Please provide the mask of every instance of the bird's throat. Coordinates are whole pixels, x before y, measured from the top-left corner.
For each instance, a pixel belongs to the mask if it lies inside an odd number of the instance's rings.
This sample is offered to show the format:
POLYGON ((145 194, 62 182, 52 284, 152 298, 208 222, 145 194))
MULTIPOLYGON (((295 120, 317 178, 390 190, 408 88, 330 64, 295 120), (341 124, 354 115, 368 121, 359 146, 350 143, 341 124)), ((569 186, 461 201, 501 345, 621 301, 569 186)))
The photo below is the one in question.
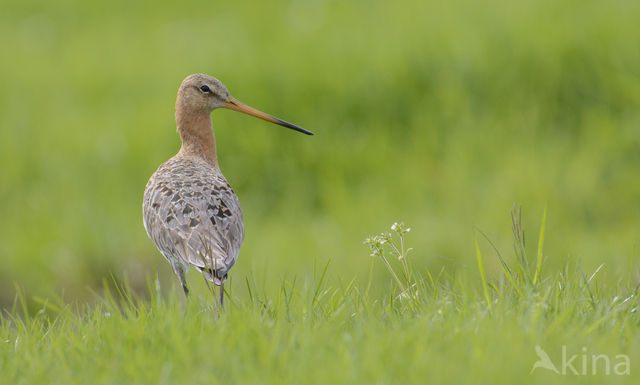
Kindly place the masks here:
POLYGON ((218 164, 215 139, 210 111, 191 111, 187 112, 181 109, 177 109, 176 114, 177 131, 180 135, 182 142, 182 146, 179 153, 183 156, 195 156, 200 157, 213 166, 219 168, 218 164))

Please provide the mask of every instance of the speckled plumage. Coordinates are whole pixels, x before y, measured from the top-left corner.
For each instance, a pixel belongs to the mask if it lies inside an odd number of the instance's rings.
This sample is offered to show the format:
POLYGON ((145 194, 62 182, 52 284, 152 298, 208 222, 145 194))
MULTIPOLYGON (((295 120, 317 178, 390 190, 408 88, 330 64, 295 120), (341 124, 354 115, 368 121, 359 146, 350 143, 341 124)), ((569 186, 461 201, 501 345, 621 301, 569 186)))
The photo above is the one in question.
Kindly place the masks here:
POLYGON ((160 251, 171 264, 181 283, 185 288, 184 273, 190 264, 206 274, 207 279, 220 286, 226 279, 228 270, 235 264, 244 236, 242 212, 238 198, 218 168, 197 157, 183 156, 179 154, 160 166, 150 179, 145 190, 143 208, 144 223, 148 234, 160 251))
POLYGON ((143 219, 146 231, 161 253, 171 264, 187 295, 188 291, 184 273, 192 265, 199 269, 207 279, 220 287, 220 301, 222 305, 223 293, 222 288, 230 268, 235 264, 244 236, 242 212, 238 198, 219 169, 215 140, 210 114, 216 108, 225 108, 245 113, 288 128, 311 135, 309 131, 254 109, 233 98, 219 80, 204 74, 189 75, 182 83, 177 94, 175 118, 182 143, 179 153, 161 165, 147 183, 143 200, 143 219))

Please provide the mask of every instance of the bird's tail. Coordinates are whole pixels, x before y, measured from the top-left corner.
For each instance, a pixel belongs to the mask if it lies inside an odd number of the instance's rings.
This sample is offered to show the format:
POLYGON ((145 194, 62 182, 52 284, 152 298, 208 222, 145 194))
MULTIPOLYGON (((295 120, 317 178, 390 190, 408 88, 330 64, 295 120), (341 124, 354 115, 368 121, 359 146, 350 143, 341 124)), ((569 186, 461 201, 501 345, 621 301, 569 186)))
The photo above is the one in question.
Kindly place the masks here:
POLYGON ((214 269, 201 267, 196 266, 197 269, 203 274, 206 279, 214 284, 214 285, 221 286, 227 279, 228 274, 226 273, 222 274, 214 269))

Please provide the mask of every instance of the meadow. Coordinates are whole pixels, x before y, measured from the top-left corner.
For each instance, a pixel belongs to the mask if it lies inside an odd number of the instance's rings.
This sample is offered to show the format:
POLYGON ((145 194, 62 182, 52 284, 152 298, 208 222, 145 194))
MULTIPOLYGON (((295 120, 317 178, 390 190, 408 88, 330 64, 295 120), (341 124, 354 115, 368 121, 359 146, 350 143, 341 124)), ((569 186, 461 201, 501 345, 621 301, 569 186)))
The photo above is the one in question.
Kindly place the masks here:
POLYGON ((552 381, 591 383, 633 383, 640 364, 638 307, 640 202, 640 2, 624 1, 441 2, 402 0, 394 2, 280 1, 264 3, 35 1, 0 4, 0 90, 0 383, 301 383, 426 383, 542 383, 552 381), (184 306, 172 272, 146 235, 141 220, 142 191, 151 173, 180 148, 173 115, 176 89, 185 76, 199 71, 218 77, 240 101, 317 133, 312 138, 230 111, 213 112, 220 166, 243 204, 246 238, 227 286, 229 307, 217 312, 201 276, 192 271, 188 278, 194 294, 184 306), (535 347, 540 345, 557 364, 564 348, 580 362, 594 354, 627 355, 630 359, 630 375, 529 373, 537 359, 535 347), (364 241, 402 221, 407 224, 408 266, 389 253, 397 280, 364 241), (513 203, 523 211, 514 231, 513 203))

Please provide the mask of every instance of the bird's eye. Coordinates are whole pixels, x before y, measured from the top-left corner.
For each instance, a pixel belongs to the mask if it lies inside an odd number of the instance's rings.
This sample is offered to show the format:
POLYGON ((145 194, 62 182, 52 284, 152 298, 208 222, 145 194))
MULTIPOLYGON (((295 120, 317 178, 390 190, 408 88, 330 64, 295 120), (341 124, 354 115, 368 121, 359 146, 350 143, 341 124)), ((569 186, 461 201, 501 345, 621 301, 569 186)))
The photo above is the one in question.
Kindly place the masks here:
POLYGON ((202 85, 200 88, 201 91, 205 93, 209 93, 210 91, 210 90, 209 86, 205 85, 202 85))

